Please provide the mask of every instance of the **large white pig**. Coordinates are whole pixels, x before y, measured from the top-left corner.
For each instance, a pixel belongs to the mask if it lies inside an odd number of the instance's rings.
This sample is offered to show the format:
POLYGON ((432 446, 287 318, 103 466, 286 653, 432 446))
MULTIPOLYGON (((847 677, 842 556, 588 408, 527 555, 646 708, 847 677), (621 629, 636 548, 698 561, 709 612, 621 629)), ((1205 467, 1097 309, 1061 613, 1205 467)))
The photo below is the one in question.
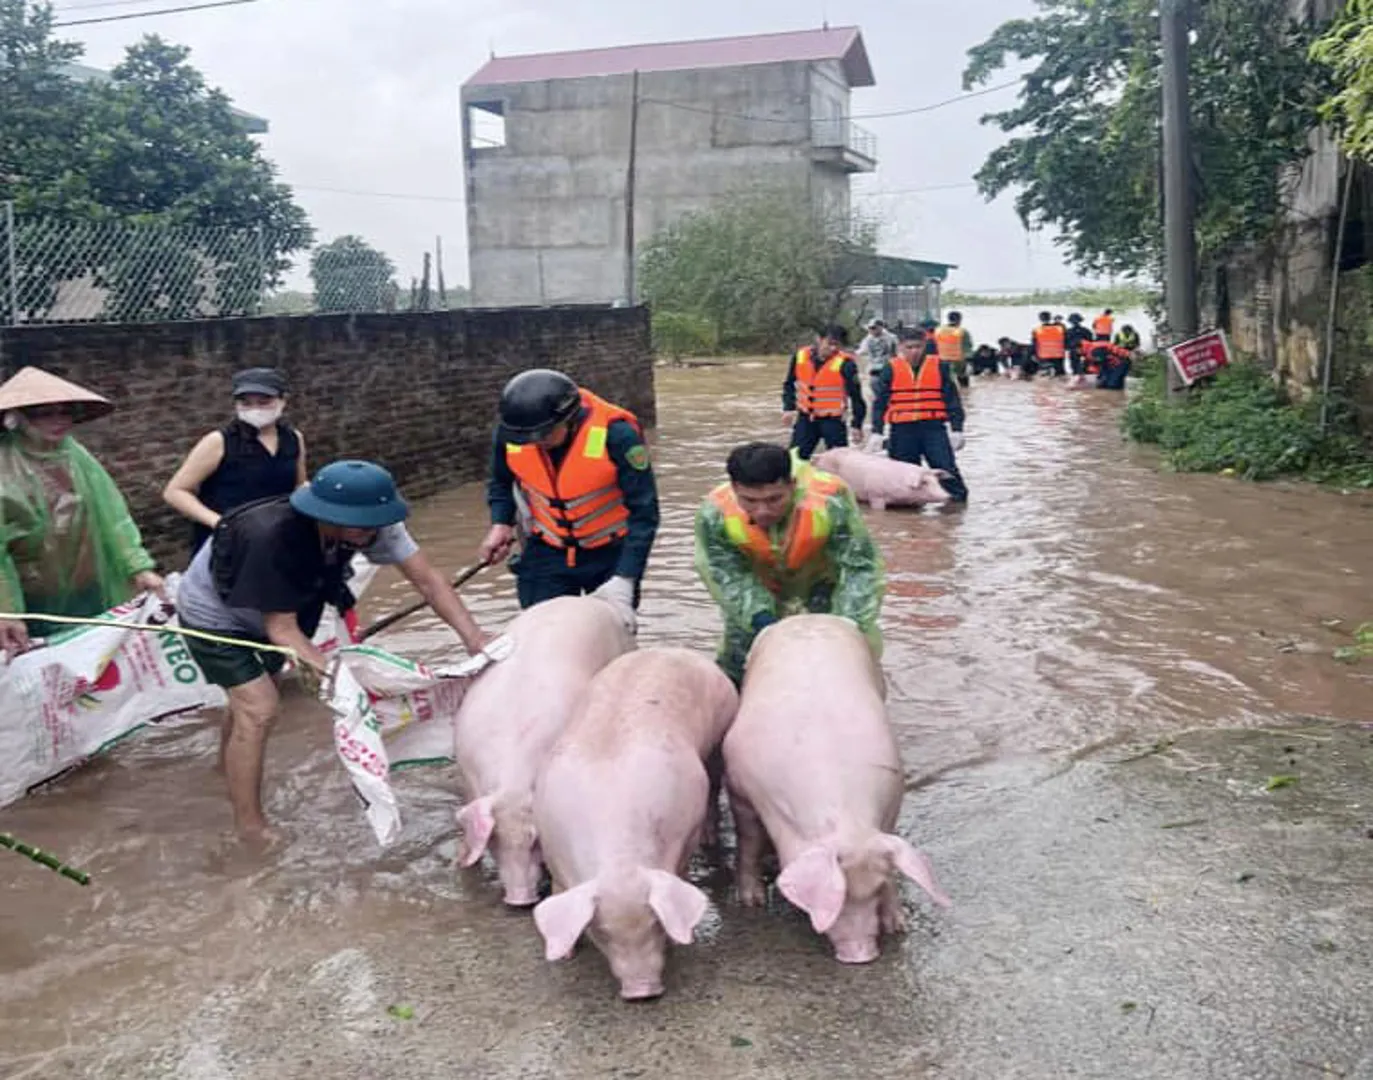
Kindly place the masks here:
POLYGON ((947 503, 950 497, 939 481, 939 473, 933 469, 894 460, 884 454, 872 453, 849 447, 825 450, 813 458, 814 467, 838 476, 853 490, 856 499, 879 511, 888 506, 912 506, 947 503))
POLYGON ((616 659, 596 676, 579 710, 545 762, 535 795, 535 819, 556 892, 536 907, 533 915, 550 961, 567 957, 584 931, 606 957, 626 1001, 661 995, 667 939, 687 945, 708 907, 706 894, 680 877, 703 835, 713 791, 704 763, 717 748, 738 707, 735 688, 711 660, 684 649, 664 648, 637 651, 616 659))
POLYGON ((739 711, 723 745, 727 784, 738 837, 738 884, 742 903, 759 907, 766 899, 760 864, 770 838, 782 868, 777 884, 783 896, 809 915, 815 931, 828 936, 841 963, 867 963, 879 956, 879 932, 899 932, 904 924, 893 874, 898 870, 922 887, 939 905, 948 904, 925 855, 894 833, 904 786, 904 775, 896 742, 885 713, 883 679, 864 637, 851 621, 828 615, 795 615, 770 626, 756 639, 748 658, 739 711))
POLYGON ((542 867, 533 812, 533 790, 539 767, 572 715, 593 676, 616 657, 633 648, 633 640, 620 613, 610 602, 592 596, 556 598, 524 610, 505 631, 512 643, 510 654, 477 677, 464 699, 455 720, 455 758, 460 769, 467 802, 457 814, 462 834, 458 860, 464 868, 480 861, 488 846, 492 848, 507 905, 528 906, 535 904, 542 867))

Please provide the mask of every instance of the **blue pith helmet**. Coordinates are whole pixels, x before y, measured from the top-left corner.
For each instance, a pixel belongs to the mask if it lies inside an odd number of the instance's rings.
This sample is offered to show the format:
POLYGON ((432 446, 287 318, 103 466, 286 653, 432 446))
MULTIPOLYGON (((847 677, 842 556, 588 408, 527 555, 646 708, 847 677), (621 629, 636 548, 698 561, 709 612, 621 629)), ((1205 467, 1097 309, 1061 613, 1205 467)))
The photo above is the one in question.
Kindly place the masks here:
POLYGON ((409 507, 398 491, 390 473, 380 465, 368 461, 344 460, 328 464, 318 471, 308 486, 297 489, 290 497, 292 508, 319 521, 347 528, 375 529, 395 524, 407 519, 409 507))

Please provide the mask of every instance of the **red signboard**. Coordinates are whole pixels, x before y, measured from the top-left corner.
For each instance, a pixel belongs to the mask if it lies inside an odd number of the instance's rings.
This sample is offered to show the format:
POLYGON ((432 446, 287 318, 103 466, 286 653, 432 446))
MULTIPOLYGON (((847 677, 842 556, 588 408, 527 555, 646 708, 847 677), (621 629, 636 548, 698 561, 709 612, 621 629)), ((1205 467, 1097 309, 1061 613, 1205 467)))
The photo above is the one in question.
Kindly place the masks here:
POLYGON ((1231 362, 1230 352, 1225 332, 1217 330, 1170 347, 1167 351, 1185 385, 1190 386, 1200 379, 1212 375, 1231 362))

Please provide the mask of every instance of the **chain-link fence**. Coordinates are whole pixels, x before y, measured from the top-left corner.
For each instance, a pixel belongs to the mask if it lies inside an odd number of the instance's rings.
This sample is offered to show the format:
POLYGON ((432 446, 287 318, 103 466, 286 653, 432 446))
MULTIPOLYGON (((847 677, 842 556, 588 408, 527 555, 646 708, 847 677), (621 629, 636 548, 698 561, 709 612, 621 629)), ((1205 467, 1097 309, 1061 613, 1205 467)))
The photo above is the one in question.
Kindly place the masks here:
POLYGON ((441 262, 433 260, 438 279, 430 285, 430 255, 424 255, 424 276, 404 286, 396 282, 396 269, 391 260, 356 237, 344 237, 311 250, 311 235, 259 228, 193 227, 42 217, 19 214, 11 203, 0 203, 0 326, 97 322, 145 322, 322 311, 385 312, 463 306, 466 290, 445 288, 441 262), (282 286, 295 265, 310 269, 309 287, 296 289, 282 286))

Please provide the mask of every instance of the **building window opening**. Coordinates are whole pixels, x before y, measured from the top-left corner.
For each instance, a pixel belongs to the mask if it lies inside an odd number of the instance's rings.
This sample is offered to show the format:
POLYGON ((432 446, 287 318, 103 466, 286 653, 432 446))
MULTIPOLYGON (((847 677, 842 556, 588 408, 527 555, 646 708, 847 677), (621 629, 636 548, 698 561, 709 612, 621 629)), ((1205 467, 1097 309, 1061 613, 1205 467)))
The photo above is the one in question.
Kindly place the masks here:
POLYGON ((468 150, 482 150, 502 148, 506 146, 506 125, 503 101, 468 103, 468 150))

